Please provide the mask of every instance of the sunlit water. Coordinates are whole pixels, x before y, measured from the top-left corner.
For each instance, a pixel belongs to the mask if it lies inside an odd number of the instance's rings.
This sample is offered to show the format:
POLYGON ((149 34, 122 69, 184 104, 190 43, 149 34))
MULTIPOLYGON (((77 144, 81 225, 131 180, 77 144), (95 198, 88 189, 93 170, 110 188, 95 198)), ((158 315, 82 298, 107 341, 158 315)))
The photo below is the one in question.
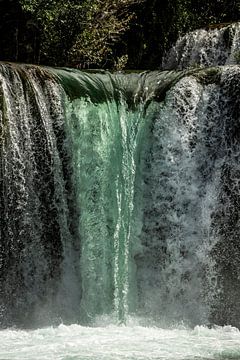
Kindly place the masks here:
POLYGON ((104 327, 85 327, 77 325, 66 326, 62 325, 59 326, 27 331, 11 329, 0 331, 0 360, 14 359, 19 360, 51 360, 79 360, 92 359, 105 360, 132 359, 141 360, 145 359, 184 360, 200 360, 240 359, 240 332, 235 328, 229 326, 210 329, 203 327, 197 326, 193 329, 189 329, 182 327, 171 329, 164 329, 156 327, 144 327, 136 325, 124 326, 120 326, 108 325, 104 327))

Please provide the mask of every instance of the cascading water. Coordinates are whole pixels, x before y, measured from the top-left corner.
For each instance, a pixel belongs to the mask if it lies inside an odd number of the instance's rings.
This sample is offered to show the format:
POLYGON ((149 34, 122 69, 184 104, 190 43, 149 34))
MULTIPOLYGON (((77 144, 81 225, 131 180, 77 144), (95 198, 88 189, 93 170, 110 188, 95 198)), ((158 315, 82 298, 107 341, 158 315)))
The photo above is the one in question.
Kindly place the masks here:
POLYGON ((128 297, 134 298, 134 287, 132 261, 132 247, 137 245, 132 243, 133 231, 132 221, 134 208, 135 184, 137 173, 137 159, 141 150, 139 139, 141 132, 148 126, 140 108, 137 112, 126 111, 126 101, 120 97, 118 103, 113 98, 106 96, 103 102, 99 104, 89 103, 89 99, 76 99, 72 102, 66 99, 66 116, 70 147, 73 149, 72 158, 74 172, 73 177, 80 214, 79 221, 79 237, 81 241, 81 255, 80 264, 82 283, 82 296, 80 308, 81 318, 94 319, 95 315, 114 312, 119 321, 124 321, 129 309, 135 310, 128 297))
MULTIPOLYGON (((239 199, 240 109, 240 66, 233 65, 177 71, 147 72, 136 74, 111 74, 107 72, 81 72, 76 70, 43 68, 32 66, 0 64, 0 211, 1 215, 0 236, 0 323, 3 328, 14 325, 29 328, 61 323, 91 325, 93 329, 76 325, 69 326, 61 325, 55 329, 14 333, 10 330, 2 330, 3 335, 24 343, 24 352, 18 358, 49 359, 50 342, 55 341, 60 352, 54 359, 68 358, 67 348, 62 349, 61 338, 74 333, 75 341, 82 349, 78 359, 116 359, 124 356, 128 359, 208 359, 224 359, 235 355, 231 351, 233 344, 238 343, 239 331, 231 327, 207 329, 198 325, 230 325, 239 327, 240 321, 239 289, 240 285, 239 199), (46 336, 46 355, 29 355, 28 350, 31 341, 38 347, 38 339, 46 336), (206 341, 210 337, 223 339, 223 351, 206 341), (145 326, 154 324, 157 328, 149 330, 146 339, 141 326, 134 326, 135 322, 145 326), (117 354, 109 348, 110 331, 116 341, 117 354), (155 347, 155 339, 161 339, 168 349, 160 350, 155 347), (142 353, 132 350, 132 346, 138 339, 142 353), (179 349, 187 341, 192 350, 183 350, 182 355, 179 349), (151 348, 151 355, 142 355, 145 347, 151 348), (124 343, 129 350, 129 357, 123 352, 124 343), (182 328, 183 324, 191 328, 197 325, 193 331, 182 328), (102 344, 102 350, 95 349, 95 343, 102 344), (115 324, 98 330, 105 323, 115 324), (116 324, 129 324, 127 327, 115 327, 116 324), (172 325, 176 330, 161 330, 172 325), (86 348, 79 345, 83 336, 86 348), (198 337, 199 346, 192 346, 198 337)), ((206 32, 219 49, 224 30, 220 29, 206 32)), ((229 27, 232 37, 232 48, 236 52, 239 28, 237 24, 229 27)), ((218 55, 213 58, 211 52, 201 65, 214 65, 218 55)), ((178 54, 177 60, 180 67, 192 65, 192 61, 178 60, 186 56, 178 54)), ((5 359, 10 359, 5 347, 0 345, 5 359)))
MULTIPOLYGON (((70 230, 68 200, 65 177, 68 170, 67 160, 64 149, 63 111, 61 102, 59 86, 45 72, 32 68, 27 69, 1 65, 1 202, 1 239, 0 244, 1 274, 0 295, 1 321, 4 325, 9 323, 30 324, 33 320, 32 316, 38 316, 46 306, 47 311, 55 309, 54 298, 60 285, 59 280, 61 270, 69 276, 75 265, 74 254, 74 241, 70 230)), ((72 274, 71 281, 73 287, 75 274, 72 274)), ((65 295, 61 294, 61 302, 65 295)))
POLYGON ((234 203, 238 201, 239 192, 237 171, 238 167, 239 145, 237 138, 239 130, 239 66, 222 69, 220 78, 217 73, 213 84, 202 84, 196 76, 186 76, 170 90, 152 128, 151 148, 147 160, 146 179, 142 239, 145 249, 139 260, 138 271, 144 312, 147 303, 148 314, 153 312, 158 321, 184 321, 194 324, 213 322, 223 324, 230 323, 238 326, 239 322, 236 297, 239 286, 237 276, 239 272, 238 239, 239 228, 234 218, 239 216, 234 203), (225 269, 219 269, 220 263, 225 269))
POLYGON ((134 204, 141 206, 141 154, 146 145, 145 136, 152 116, 151 107, 145 106, 151 96, 161 97, 166 88, 181 75, 172 73, 154 74, 154 81, 163 82, 154 96, 152 74, 133 75, 126 76, 118 75, 70 73, 66 70, 42 70, 32 67, 2 65, 2 192, 2 214, 3 224, 1 228, 2 248, 1 254, 3 277, 1 284, 1 310, 3 324, 15 323, 29 326, 43 318, 51 322, 76 320, 85 323, 94 322, 96 315, 111 314, 120 322, 125 321, 129 312, 136 312, 137 286, 135 281, 136 265, 133 258, 141 246, 137 228, 142 221, 134 213, 141 213, 134 204), (131 89, 128 80, 133 84, 131 89))
POLYGON ((202 29, 196 30, 181 37, 163 59, 162 64, 162 70, 177 69, 183 70, 188 67, 211 66, 236 64, 240 64, 240 23, 234 23, 229 25, 218 28, 208 30, 202 29))

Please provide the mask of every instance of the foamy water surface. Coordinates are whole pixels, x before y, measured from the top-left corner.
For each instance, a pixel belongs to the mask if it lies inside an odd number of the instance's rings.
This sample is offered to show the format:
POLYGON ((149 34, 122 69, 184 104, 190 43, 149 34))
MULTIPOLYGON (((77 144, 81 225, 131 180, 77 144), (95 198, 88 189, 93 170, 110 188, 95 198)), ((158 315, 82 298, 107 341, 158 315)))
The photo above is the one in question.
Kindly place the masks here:
POLYGON ((122 326, 108 325, 104 327, 85 327, 78 325, 65 326, 64 324, 57 327, 51 327, 28 331, 10 329, 0 331, 0 360, 14 359, 19 360, 86 360, 116 360, 121 359, 130 360, 145 360, 149 359, 180 360, 221 360, 240 359, 240 333, 238 329, 229 326, 210 329, 204 327, 198 326, 193 329, 187 329, 183 327, 172 329, 164 329, 156 327, 145 327, 136 325, 130 326, 122 326))

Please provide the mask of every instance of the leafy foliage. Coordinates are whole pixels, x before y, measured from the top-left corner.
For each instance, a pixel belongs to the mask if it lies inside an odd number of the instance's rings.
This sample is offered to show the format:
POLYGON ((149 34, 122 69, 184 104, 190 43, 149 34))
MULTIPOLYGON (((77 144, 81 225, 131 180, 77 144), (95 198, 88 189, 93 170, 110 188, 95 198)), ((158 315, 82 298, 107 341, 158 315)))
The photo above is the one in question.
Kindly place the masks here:
POLYGON ((134 4, 140 3, 143 0, 85 0, 80 3, 76 0, 32 0, 20 0, 23 10, 31 14, 33 18, 40 30, 41 44, 40 50, 41 61, 46 62, 50 60, 51 64, 58 65, 71 64, 83 68, 88 67, 93 64, 98 66, 102 66, 110 62, 113 63, 113 47, 120 37, 129 27, 134 15, 130 8, 134 4))
POLYGON ((134 13, 130 10, 130 6, 141 2, 134 0, 95 0, 94 5, 89 8, 86 19, 87 23, 87 27, 80 33, 79 33, 73 46, 70 51, 71 59, 75 62, 80 60, 83 67, 92 64, 103 65, 103 62, 108 63, 113 61, 113 47, 118 42, 120 37, 127 31, 134 17, 134 13))
POLYGON ((59 66, 73 66, 81 68, 97 67, 121 69, 125 67, 135 69, 157 69, 160 65, 160 60, 163 54, 180 35, 190 30, 215 24, 240 20, 240 0, 177 0, 0 0, 0 11, 2 18, 0 25, 0 32, 5 35, 0 37, 0 60, 19 61, 59 66))
POLYGON ((179 36, 189 31, 203 27, 208 27, 213 24, 240 21, 240 0, 146 0, 140 9, 136 9, 137 20, 126 34, 125 38, 126 44, 126 52, 128 55, 128 68, 140 68, 155 69, 160 66, 161 58, 165 51, 169 49, 179 36))

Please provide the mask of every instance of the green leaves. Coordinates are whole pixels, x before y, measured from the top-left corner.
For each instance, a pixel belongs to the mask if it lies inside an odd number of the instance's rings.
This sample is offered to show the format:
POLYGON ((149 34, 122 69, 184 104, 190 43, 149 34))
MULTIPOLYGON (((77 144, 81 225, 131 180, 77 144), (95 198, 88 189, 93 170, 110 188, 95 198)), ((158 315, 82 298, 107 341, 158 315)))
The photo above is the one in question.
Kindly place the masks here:
POLYGON ((77 65, 78 67, 101 66, 105 63, 109 62, 114 63, 113 55, 113 46, 127 30, 134 15, 130 7, 134 4, 139 3, 143 0, 83 0, 79 5, 79 1, 47 0, 49 1, 37 0, 20 0, 21 5, 23 10, 31 14, 33 21, 37 22, 40 29, 40 61, 44 63, 50 60, 51 64, 56 65, 77 65))
MULTIPOLYGON (((159 68, 163 54, 176 40, 179 35, 200 27, 207 27, 211 24, 240 20, 240 6, 238 0, 205 0, 204 5, 202 0, 59 0, 17 0, 26 18, 25 26, 27 30, 22 30, 22 25, 16 24, 16 31, 11 37, 20 44, 12 45, 12 53, 17 48, 19 53, 24 49, 32 49, 28 52, 34 60, 29 60, 29 55, 26 56, 26 61, 38 62, 42 64, 61 66, 75 66, 81 68, 95 67, 112 68, 118 69, 126 67, 137 68, 159 68), (21 41, 15 39, 15 33, 19 34, 21 41), (28 24, 34 24, 30 30, 28 24)), ((19 59, 17 55, 13 60, 19 59)))

